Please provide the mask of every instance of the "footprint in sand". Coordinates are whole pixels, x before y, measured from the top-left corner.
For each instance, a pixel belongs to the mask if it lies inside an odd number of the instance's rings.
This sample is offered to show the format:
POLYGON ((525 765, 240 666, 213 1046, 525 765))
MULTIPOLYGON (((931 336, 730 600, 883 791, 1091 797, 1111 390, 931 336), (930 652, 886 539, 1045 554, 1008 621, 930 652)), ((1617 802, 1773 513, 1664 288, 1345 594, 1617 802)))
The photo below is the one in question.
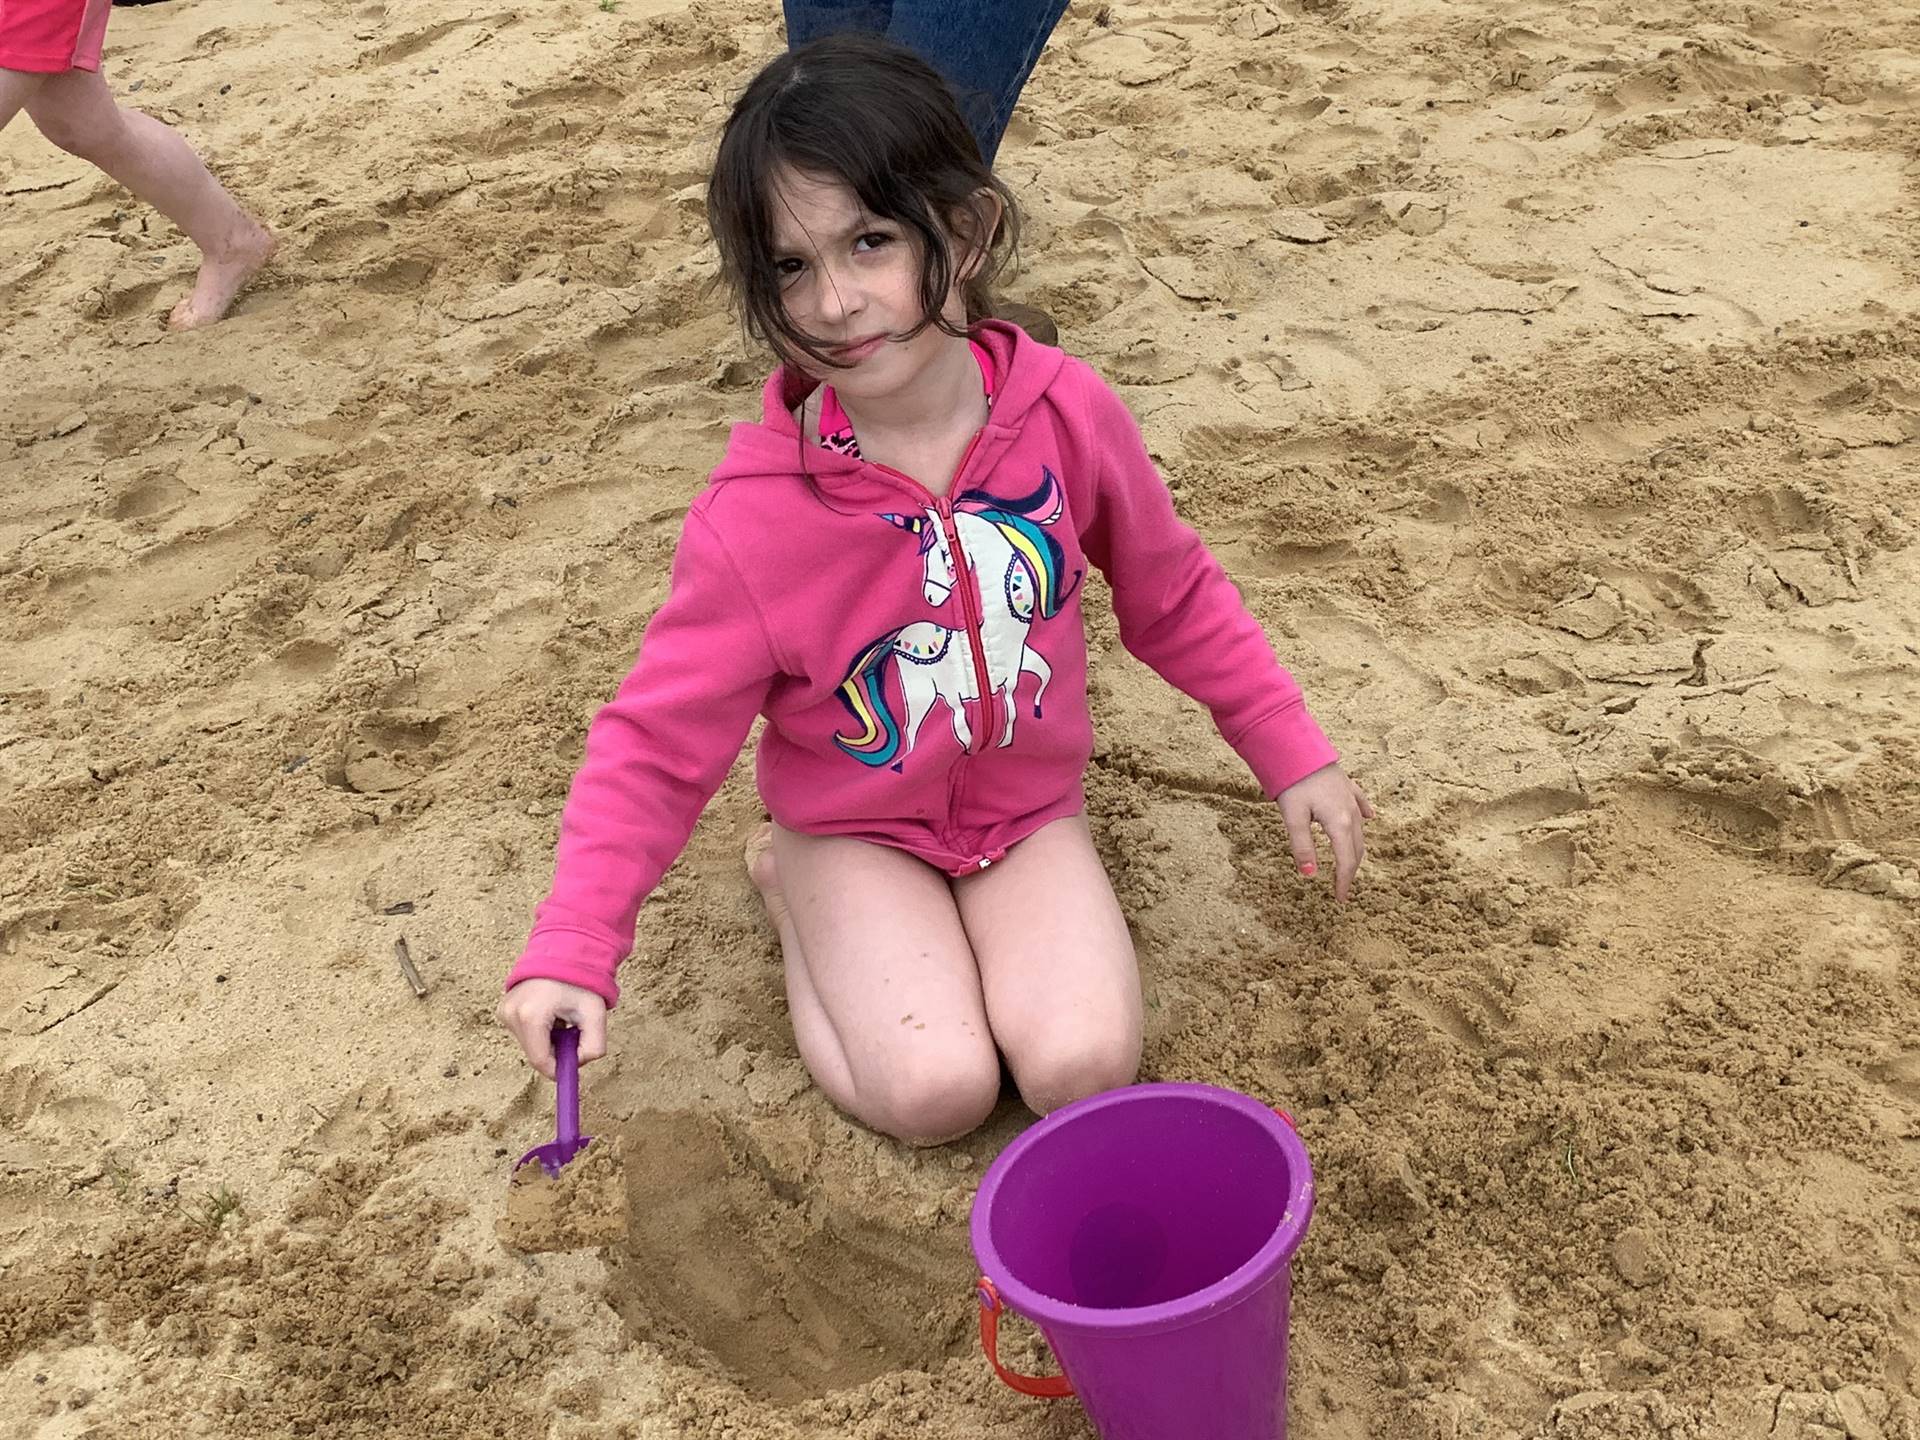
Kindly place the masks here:
POLYGON ((439 263, 431 256, 402 254, 378 257, 352 278, 357 287, 382 295, 401 295, 419 291, 433 275, 439 263))
POLYGON ((149 625, 156 617, 181 608, 194 607, 229 589, 262 552, 261 537, 249 526, 169 540, 148 549, 131 562, 112 569, 90 568, 58 577, 51 589, 67 598, 69 622, 90 628, 149 625))
POLYGON ((1178 37, 1160 31, 1134 30, 1130 31, 1100 31, 1073 52, 1075 57, 1093 76, 1109 80, 1128 89, 1164 81, 1181 72, 1191 63, 1192 53, 1187 43, 1178 37))
POLYGON ((196 495, 195 491, 166 471, 156 471, 145 475, 133 484, 118 492, 106 506, 106 514, 114 520, 125 521, 161 518, 176 512, 196 495))
MULTIPOLYGON (((490 15, 465 17, 438 23, 388 42, 365 54, 359 63, 361 68, 392 65, 414 57, 448 36, 475 27, 485 27, 497 31, 515 24, 518 17, 510 11, 490 15)), ((477 41, 469 38, 465 43, 470 46, 477 41)))
POLYGON ((1304 126, 1279 148, 1284 170, 1283 189, 1288 201, 1311 208, 1348 197, 1402 189, 1411 179, 1415 169, 1396 138, 1374 127, 1348 123, 1322 125, 1315 123, 1304 126))
POLYGON ((302 249, 308 259, 323 264, 357 259, 370 254, 383 252, 388 248, 386 240, 390 227, 386 222, 369 216, 345 217, 334 215, 313 229, 302 242, 302 249))
POLYGON ((1401 982, 1395 989, 1396 998, 1442 1036, 1470 1054, 1484 1057, 1500 1046, 1502 1034, 1512 1028, 1513 1017, 1507 1000, 1482 980, 1457 972, 1401 982))
POLYGON ((365 714, 355 723, 347 739, 342 759, 327 775, 329 785, 363 794, 380 794, 406 788, 430 773, 439 761, 434 747, 445 721, 445 716, 412 710, 387 710, 365 714))
POLYGON ((1462 856, 1502 876, 1525 875, 1559 887, 1572 886, 1580 872, 1579 858, 1585 848, 1585 831, 1595 817, 1588 797, 1576 791, 1535 786, 1491 802, 1462 804, 1454 813, 1454 844, 1462 856))

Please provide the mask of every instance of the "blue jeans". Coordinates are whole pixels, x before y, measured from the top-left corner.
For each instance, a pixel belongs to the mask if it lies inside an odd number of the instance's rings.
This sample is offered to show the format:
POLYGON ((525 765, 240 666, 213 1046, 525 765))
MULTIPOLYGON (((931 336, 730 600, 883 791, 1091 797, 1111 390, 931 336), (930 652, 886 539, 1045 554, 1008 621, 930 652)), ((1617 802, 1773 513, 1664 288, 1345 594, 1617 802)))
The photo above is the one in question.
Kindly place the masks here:
POLYGON ((1021 92, 1068 0, 783 0, 790 48, 828 34, 852 30, 881 34, 910 49, 936 68, 953 88, 986 163, 991 166, 1021 92))

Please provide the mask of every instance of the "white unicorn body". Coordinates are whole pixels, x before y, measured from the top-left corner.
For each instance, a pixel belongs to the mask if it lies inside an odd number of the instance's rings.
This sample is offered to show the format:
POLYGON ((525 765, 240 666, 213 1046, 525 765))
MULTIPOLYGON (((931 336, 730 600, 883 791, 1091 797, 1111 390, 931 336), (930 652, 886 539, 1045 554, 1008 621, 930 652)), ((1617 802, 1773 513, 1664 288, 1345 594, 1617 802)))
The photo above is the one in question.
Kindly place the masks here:
MULTIPOLYGON (((980 634, 988 692, 999 698, 1006 714, 999 746, 1012 744, 1016 721, 1015 693, 1022 673, 1034 674, 1040 682, 1034 702, 1036 716, 1052 673, 1047 661, 1026 644, 1034 612, 1034 581, 1029 567, 997 524, 979 515, 957 510, 954 520, 972 575, 999 577, 998 586, 974 580, 981 606, 980 634)), ((971 745, 971 726, 965 716, 964 703, 981 699, 967 631, 923 621, 907 626, 893 644, 907 709, 904 739, 907 753, 935 699, 947 701, 956 738, 964 748, 971 745)), ((945 605, 959 580, 958 568, 938 512, 928 506, 921 521, 932 542, 925 547, 924 595, 930 605, 945 605)))
POLYGON ((877 639, 852 665, 840 687, 841 700, 857 723, 853 733, 836 737, 845 753, 869 765, 898 769, 937 700, 946 703, 954 736, 963 749, 972 749, 973 729, 965 706, 996 699, 1005 711, 998 746, 1011 746, 1016 732, 1016 693, 1022 674, 1036 676, 1035 717, 1053 675, 1047 660, 1028 646, 1034 619, 1054 616, 1077 582, 1077 574, 1062 584, 1060 548, 1040 527, 1055 524, 1065 507, 1057 480, 1043 467, 1042 486, 1022 500, 1002 501, 977 493, 965 495, 944 510, 928 505, 919 515, 885 514, 881 518, 918 538, 923 568, 923 597, 929 606, 945 608, 962 580, 962 564, 979 606, 978 627, 917 620, 877 639), (889 660, 898 673, 906 711, 903 725, 896 731, 885 692, 884 669, 889 660))

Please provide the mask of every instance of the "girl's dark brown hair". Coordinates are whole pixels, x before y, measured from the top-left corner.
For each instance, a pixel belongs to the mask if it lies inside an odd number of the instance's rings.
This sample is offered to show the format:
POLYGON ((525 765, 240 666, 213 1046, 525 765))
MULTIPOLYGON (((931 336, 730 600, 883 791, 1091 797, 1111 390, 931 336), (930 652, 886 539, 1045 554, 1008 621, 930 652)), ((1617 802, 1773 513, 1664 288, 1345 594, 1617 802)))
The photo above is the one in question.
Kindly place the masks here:
POLYGON ((749 84, 726 122, 707 192, 707 216, 719 250, 724 277, 735 295, 748 330, 790 364, 804 356, 823 367, 845 368, 825 354, 828 338, 807 335, 788 318, 775 265, 773 177, 781 169, 844 183, 873 216, 901 225, 919 253, 922 318, 909 337, 932 325, 950 334, 964 334, 940 314, 956 274, 979 249, 980 265, 961 284, 969 324, 991 313, 991 285, 1017 253, 1019 220, 1011 192, 984 163, 951 89, 936 70, 907 49, 876 35, 851 33, 822 37, 769 63, 749 84), (983 235, 982 190, 999 197, 1002 212, 990 235, 983 235), (959 255, 950 248, 949 232, 959 243, 959 255))

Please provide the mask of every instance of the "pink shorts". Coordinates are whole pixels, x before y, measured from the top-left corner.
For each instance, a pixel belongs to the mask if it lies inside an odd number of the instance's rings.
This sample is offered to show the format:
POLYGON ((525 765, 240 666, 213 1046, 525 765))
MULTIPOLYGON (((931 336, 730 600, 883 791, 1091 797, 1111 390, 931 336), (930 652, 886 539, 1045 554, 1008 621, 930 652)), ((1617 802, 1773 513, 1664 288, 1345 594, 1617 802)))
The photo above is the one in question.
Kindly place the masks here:
POLYGON ((96 72, 100 66, 103 43, 111 8, 111 0, 0 0, 0 68, 37 73, 56 73, 76 68, 96 72))

